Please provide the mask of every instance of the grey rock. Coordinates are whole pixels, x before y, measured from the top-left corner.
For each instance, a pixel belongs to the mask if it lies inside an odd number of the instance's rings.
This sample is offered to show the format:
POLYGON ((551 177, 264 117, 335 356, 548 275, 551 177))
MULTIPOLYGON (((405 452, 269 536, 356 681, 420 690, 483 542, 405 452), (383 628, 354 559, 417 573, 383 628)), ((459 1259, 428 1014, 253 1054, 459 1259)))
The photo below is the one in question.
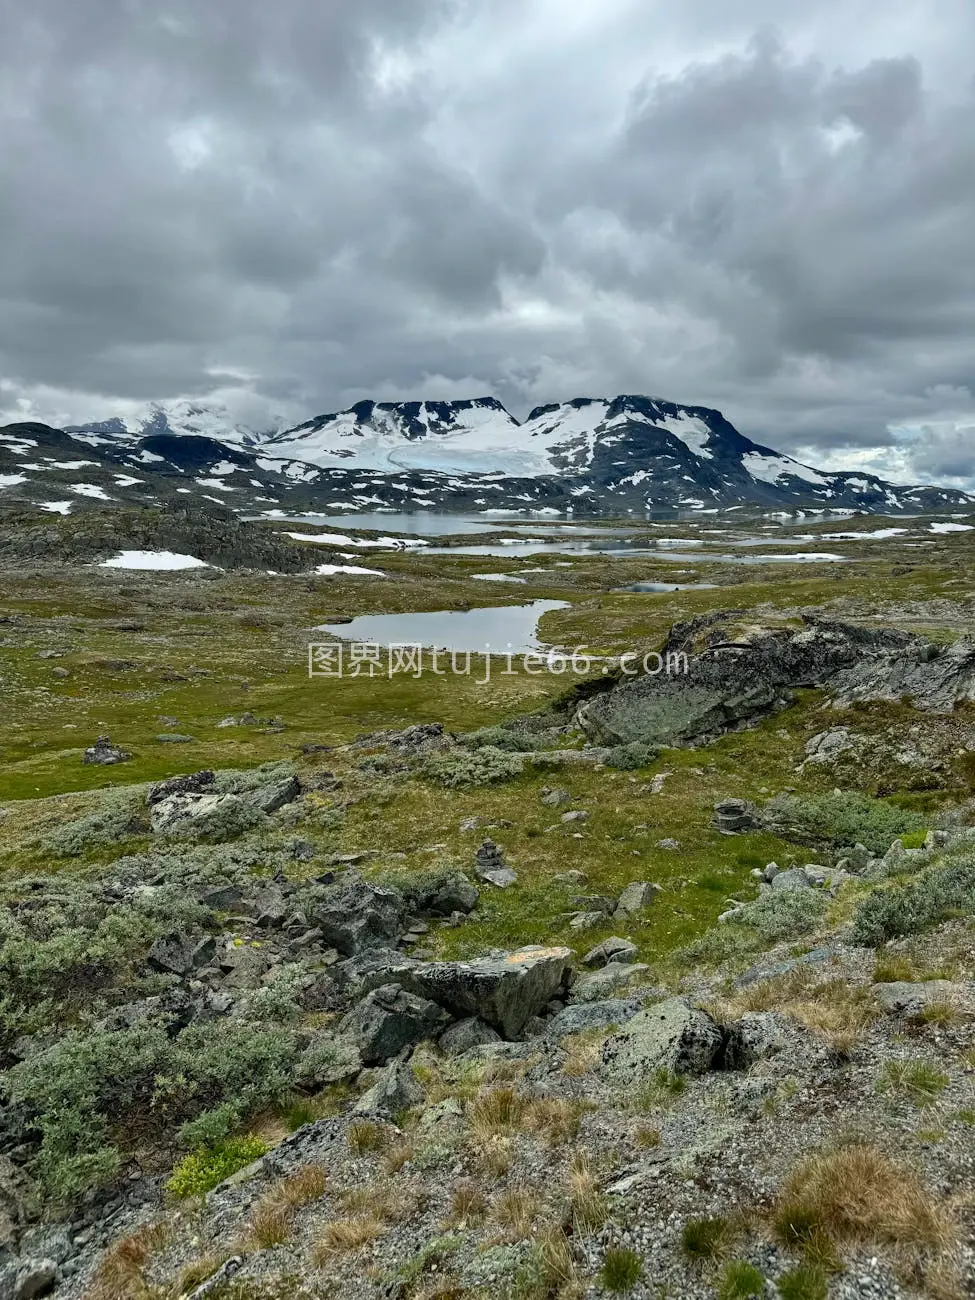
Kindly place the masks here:
POLYGON ((298 1063, 298 1074, 303 1084, 319 1087, 355 1079, 361 1072, 363 1067, 362 1057, 353 1042, 329 1031, 324 1030, 312 1035, 298 1063))
POLYGON ((846 698, 864 698, 885 674, 883 698, 896 699, 907 692, 925 695, 924 684, 941 674, 945 701, 975 695, 975 643, 954 654, 950 671, 940 666, 943 655, 930 664, 916 664, 919 639, 904 633, 809 617, 801 630, 779 626, 742 625, 740 609, 705 615, 674 626, 661 652, 665 656, 686 656, 687 671, 636 676, 612 682, 580 708, 575 718, 589 739, 600 744, 693 745, 769 715, 787 703, 794 688, 829 685, 833 691, 844 681, 846 698), (905 672, 891 672, 891 665, 901 665, 905 672))
POLYGON ((399 890, 368 883, 354 875, 322 889, 320 898, 308 911, 308 922, 322 931, 324 943, 346 955, 354 955, 370 949, 386 947, 403 933, 407 909, 405 899, 399 890))
POLYGON ((601 1073, 615 1085, 626 1085, 642 1081, 655 1070, 664 1069, 678 1075, 701 1074, 710 1068, 722 1046, 722 1031, 709 1015, 680 998, 672 998, 639 1012, 621 1031, 610 1038, 603 1046, 601 1073))
POLYGON ((58 1266, 52 1259, 28 1259, 9 1264, 0 1271, 0 1294, 7 1300, 33 1300, 52 1291, 58 1276, 58 1266))
POLYGON ((724 799, 716 803, 714 809, 714 826, 724 834, 736 834, 751 829, 757 825, 757 811, 754 805, 744 799, 724 799))
POLYGON ((532 1016, 536 1015, 565 986, 571 970, 573 954, 569 948, 529 946, 512 952, 461 962, 426 962, 394 967, 388 976, 419 995, 431 999, 458 1017, 477 1016, 501 1032, 505 1038, 515 1039, 532 1016))
POLYGON ((662 849, 672 851, 676 851, 680 849, 681 845, 679 841, 673 838, 667 837, 656 842, 656 847, 662 849))
POLYGON ((618 936, 611 936, 594 947, 583 957, 582 961, 585 966, 600 967, 611 963, 628 962, 638 951, 637 946, 629 940, 618 936))
POLYGON ((405 1061, 397 1059, 387 1065, 376 1082, 359 1100, 353 1110, 354 1115, 377 1116, 393 1119, 402 1112, 422 1103, 425 1098, 425 1093, 411 1068, 405 1061))
POLYGON ((573 797, 571 793, 566 789, 557 787, 553 788, 543 786, 541 794, 541 802, 544 806, 551 807, 558 807, 571 802, 573 797))
POLYGON ((722 1050, 722 1064, 725 1069, 746 1069, 758 1061, 766 1058, 782 1050, 786 1043, 786 1035, 777 1016, 771 1012, 745 1013, 734 1025, 724 1027, 724 1042, 722 1050))
POLYGON ((468 1017, 449 1027, 440 1037, 439 1046, 446 1055, 458 1055, 478 1046, 501 1041, 500 1036, 489 1024, 475 1017, 468 1017))
POLYGON ((500 888, 505 888, 517 882, 517 875, 506 863, 501 849, 492 839, 486 839, 478 848, 475 857, 474 871, 477 878, 500 888))
POLYGON ((569 927, 576 931, 583 931, 598 928, 606 922, 607 914, 602 911, 579 911, 571 915, 569 919, 569 927))
POLYGON ((562 823, 568 824, 588 821, 590 815, 588 811, 579 809, 580 810, 572 810, 562 814, 560 819, 562 823))
POLYGON ((205 769, 192 774, 174 777, 155 783, 149 788, 146 798, 147 805, 151 807, 174 795, 194 794, 209 790, 215 781, 215 774, 213 770, 205 769))
POLYGON ((548 1021, 545 1031, 547 1037, 558 1039, 567 1035, 610 1026, 623 1026, 635 1016, 642 1006, 642 999, 634 997, 585 1002, 569 1006, 559 1012, 548 1021))
POLYGON ((660 886, 649 882, 632 882, 623 890, 617 902, 614 916, 621 919, 630 916, 636 916, 651 906, 656 896, 660 891, 660 886))
POLYGON ((169 795, 153 804, 150 809, 150 825, 154 833, 163 834, 225 814, 233 814, 243 803, 241 797, 232 793, 222 794, 199 794, 187 793, 169 795))
POLYGON ((6 1155, 0 1154, 0 1253, 14 1241, 18 1228, 28 1216, 36 1211, 36 1194, 26 1174, 15 1165, 6 1155))
POLYGON ((108 736, 98 737, 95 743, 84 751, 83 758, 83 763, 87 765, 112 765, 131 760, 131 754, 120 747, 113 744, 108 736))
POLYGON ((445 872, 426 881, 410 891, 410 902, 417 912, 435 916, 450 916, 456 912, 469 913, 475 908, 479 899, 479 892, 471 880, 460 870, 445 872))
POLYGON ((210 937, 204 939, 184 933, 172 932, 155 940, 149 951, 147 959, 149 966, 158 972, 184 975, 192 970, 206 965, 214 956, 216 949, 215 941, 210 937))
POLYGON ((265 814, 271 814, 295 800, 301 792, 301 787, 297 777, 291 776, 276 782, 260 787, 247 797, 265 814))
POLYGON ((569 1001, 573 1006, 582 1003, 602 1000, 612 996, 615 992, 628 986, 650 969, 646 963, 632 963, 612 962, 601 969, 581 976, 573 985, 569 994, 569 1001))
POLYGON ((195 737, 173 732, 159 733, 155 738, 157 743, 172 744, 176 744, 195 743, 195 737))
POLYGON ((436 1036, 448 1023, 449 1017, 435 1002, 406 991, 397 984, 388 984, 373 990, 339 1023, 338 1033, 352 1040, 365 1064, 383 1064, 401 1052, 403 1048, 436 1036))
POLYGON ((772 879, 770 883, 771 890, 786 892, 809 889, 812 887, 805 871, 801 868, 793 868, 788 870, 778 872, 772 879))
POLYGON ((953 982, 940 979, 922 982, 901 981, 875 984, 872 988, 875 998, 888 1012, 908 1016, 917 1016, 933 1003, 960 1003, 964 996, 964 987, 953 982))

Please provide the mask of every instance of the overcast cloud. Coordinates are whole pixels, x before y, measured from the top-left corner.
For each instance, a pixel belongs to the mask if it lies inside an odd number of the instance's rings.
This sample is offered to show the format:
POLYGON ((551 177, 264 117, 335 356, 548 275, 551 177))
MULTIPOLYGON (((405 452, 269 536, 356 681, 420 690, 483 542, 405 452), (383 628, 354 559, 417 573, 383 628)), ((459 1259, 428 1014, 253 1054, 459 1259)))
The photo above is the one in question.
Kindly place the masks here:
POLYGON ((721 408, 744 433, 832 468, 865 466, 898 478, 975 483, 975 5, 962 0, 538 0, 30 0, 0 0, 0 416, 65 422, 114 414, 153 399, 215 395, 253 423, 338 409, 356 400, 497 395, 520 417, 535 403, 635 391, 721 408))

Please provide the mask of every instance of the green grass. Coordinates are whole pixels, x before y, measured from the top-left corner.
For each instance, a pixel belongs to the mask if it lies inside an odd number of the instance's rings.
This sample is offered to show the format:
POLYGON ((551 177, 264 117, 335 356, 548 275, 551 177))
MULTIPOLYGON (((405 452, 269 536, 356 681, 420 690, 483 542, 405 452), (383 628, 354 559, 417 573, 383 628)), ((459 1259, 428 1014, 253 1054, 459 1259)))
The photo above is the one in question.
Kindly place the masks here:
POLYGON ((882 1070, 877 1081, 877 1091, 907 1097, 920 1107, 931 1105, 950 1082, 949 1076, 933 1064, 922 1061, 890 1061, 882 1070))
POLYGON ((757 1300, 765 1294, 765 1279, 760 1270, 746 1261, 733 1261, 725 1267, 718 1285, 718 1300, 757 1300))
POLYGON ((243 1136, 228 1139, 208 1147, 200 1148, 186 1156, 175 1168, 166 1185, 167 1192, 177 1200, 203 1196, 224 1180, 266 1154, 270 1147, 257 1136, 243 1136))
POLYGON ((625 1294, 633 1290, 643 1275, 643 1265, 640 1256, 630 1248, 620 1247, 609 1247, 605 1251, 600 1272, 600 1281, 603 1288, 613 1294, 625 1294))

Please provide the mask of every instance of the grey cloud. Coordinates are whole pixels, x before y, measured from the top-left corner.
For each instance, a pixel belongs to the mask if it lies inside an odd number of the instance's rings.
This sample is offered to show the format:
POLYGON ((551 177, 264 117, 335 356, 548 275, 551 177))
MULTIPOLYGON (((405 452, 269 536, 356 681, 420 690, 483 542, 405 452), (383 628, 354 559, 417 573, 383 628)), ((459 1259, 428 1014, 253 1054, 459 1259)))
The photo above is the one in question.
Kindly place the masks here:
MULTIPOLYGON (((196 396, 240 382, 241 397, 329 410, 366 393, 419 393, 431 375, 448 388, 472 377, 523 413, 532 403, 580 394, 640 390, 723 408, 747 433, 784 448, 880 448, 896 439, 887 426, 964 430, 975 417, 970 339, 975 325, 975 90, 953 78, 975 22, 968 0, 941 0, 936 28, 928 4, 904 0, 853 30, 846 1, 692 0, 664 12, 639 0, 329 0, 86 0, 37 0, 29 7, 0 0, 0 370, 6 394, 66 390, 101 401, 196 396)), ((910 454, 919 474, 957 473, 956 440, 919 434, 910 454)))

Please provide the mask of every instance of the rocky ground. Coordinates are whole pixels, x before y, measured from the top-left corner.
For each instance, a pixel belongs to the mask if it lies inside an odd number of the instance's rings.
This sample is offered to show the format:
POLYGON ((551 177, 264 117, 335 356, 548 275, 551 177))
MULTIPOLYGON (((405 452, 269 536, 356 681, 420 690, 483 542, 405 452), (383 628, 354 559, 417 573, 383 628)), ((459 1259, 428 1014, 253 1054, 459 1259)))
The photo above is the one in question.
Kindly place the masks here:
MULTIPOLYGON (((964 637, 969 553, 961 537, 943 569, 852 573, 848 596, 809 573, 676 597, 611 596, 594 565, 564 575, 573 600, 556 635, 586 630, 611 653, 637 643, 688 655, 692 670, 665 680, 597 671, 587 686, 523 678, 461 696, 334 694, 309 718, 271 670, 300 640, 284 618, 327 593, 336 614, 362 607, 363 584, 269 587, 264 580, 164 576, 115 597, 94 580, 80 609, 54 580, 42 597, 17 577, 2 616, 21 688, 14 724, 42 741, 8 750, 14 793, 0 808, 0 1295, 86 1300, 267 1300, 338 1295, 423 1300, 476 1297, 956 1297, 975 1293, 975 645, 964 637), (91 668, 78 641, 124 623, 129 668, 91 668), (67 715, 85 736, 72 750, 55 734, 67 715), (153 645, 179 680, 143 671, 153 645), (201 678, 184 671, 204 642, 214 651, 201 678), (184 651, 173 629, 197 620, 200 636, 184 651)), ((394 601, 422 605, 434 589, 428 561, 404 557, 394 601)))

